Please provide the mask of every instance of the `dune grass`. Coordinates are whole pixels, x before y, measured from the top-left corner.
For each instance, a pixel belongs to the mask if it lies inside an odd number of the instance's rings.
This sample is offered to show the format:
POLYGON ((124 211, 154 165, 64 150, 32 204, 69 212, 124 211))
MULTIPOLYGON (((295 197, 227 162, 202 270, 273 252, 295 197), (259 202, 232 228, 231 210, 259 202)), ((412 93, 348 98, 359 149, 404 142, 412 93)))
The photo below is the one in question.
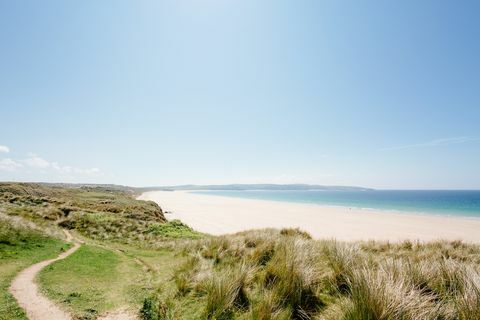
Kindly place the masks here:
POLYGON ((39 231, 31 229, 28 225, 22 224, 19 220, 17 223, 2 218, 0 221, 0 320, 27 319, 25 313, 18 305, 13 297, 8 291, 11 282, 16 274, 21 270, 37 262, 47 259, 56 257, 63 250, 67 249, 69 245, 58 239, 47 236, 39 231))
POLYGON ((178 267, 173 278, 175 289, 169 292, 160 291, 146 300, 143 310, 144 319, 289 319, 360 320, 435 319, 455 320, 480 319, 480 247, 459 242, 434 242, 428 243, 410 242, 396 243, 380 242, 346 243, 311 240, 307 233, 291 230, 269 230, 245 232, 229 236, 211 237, 185 243, 183 249, 186 259, 183 265, 178 267))

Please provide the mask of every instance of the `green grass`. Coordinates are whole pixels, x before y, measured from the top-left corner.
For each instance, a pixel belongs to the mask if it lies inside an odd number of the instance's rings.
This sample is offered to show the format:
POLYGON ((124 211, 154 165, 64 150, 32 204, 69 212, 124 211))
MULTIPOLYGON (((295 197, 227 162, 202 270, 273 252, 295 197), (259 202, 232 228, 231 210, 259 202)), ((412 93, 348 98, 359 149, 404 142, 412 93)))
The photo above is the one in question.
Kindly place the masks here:
MULTIPOLYGON (((156 291, 160 282, 166 283, 171 280, 173 269, 183 258, 175 255, 172 250, 165 250, 160 248, 173 248, 177 245, 173 241, 199 238, 204 236, 178 221, 166 222, 160 207, 153 202, 136 200, 131 188, 70 186, 23 183, 0 183, 0 211, 6 214, 7 219, 29 221, 45 229, 54 229, 58 230, 58 226, 68 229, 88 243, 72 255, 48 267, 41 273, 40 282, 47 295, 81 318, 92 318, 106 311, 126 306, 138 310, 144 298, 156 291)), ((5 293, 14 274, 30 264, 51 257, 50 252, 56 247, 48 248, 55 241, 38 233, 26 234, 23 238, 14 234, 7 228, 3 228, 0 236, 1 272, 3 289, 5 293)), ((1 313, 13 318, 12 314, 16 313, 21 317, 23 313, 6 292, 0 307, 7 311, 1 313)))
POLYGON ((47 259, 56 257, 61 251, 67 249, 69 245, 59 240, 43 235, 24 226, 18 225, 5 220, 0 220, 0 320, 26 319, 25 313, 18 305, 13 297, 8 291, 11 282, 16 274, 23 269, 37 262, 47 259))
POLYGON ((111 244, 107 247, 86 244, 72 255, 61 261, 57 262, 46 268, 40 273, 39 282, 42 289, 48 297, 62 305, 80 319, 92 319, 104 312, 126 307, 137 312, 145 299, 157 293, 160 286, 164 292, 173 292, 175 288, 172 279, 174 270, 186 259, 171 250, 163 249, 158 250, 146 249, 119 244, 111 244))
POLYGON ((172 238, 176 239, 181 238, 197 239, 202 237, 202 234, 194 230, 185 224, 184 224, 179 220, 172 220, 162 224, 158 223, 150 224, 148 228, 148 232, 152 233, 152 234, 167 238, 172 238))
POLYGON ((89 245, 84 245, 70 256, 47 267, 40 273, 39 280, 42 289, 49 298, 62 304, 76 316, 83 319, 89 319, 110 310, 114 310, 124 306, 136 309, 146 294, 146 279, 141 266, 132 259, 120 253, 111 250, 89 245))

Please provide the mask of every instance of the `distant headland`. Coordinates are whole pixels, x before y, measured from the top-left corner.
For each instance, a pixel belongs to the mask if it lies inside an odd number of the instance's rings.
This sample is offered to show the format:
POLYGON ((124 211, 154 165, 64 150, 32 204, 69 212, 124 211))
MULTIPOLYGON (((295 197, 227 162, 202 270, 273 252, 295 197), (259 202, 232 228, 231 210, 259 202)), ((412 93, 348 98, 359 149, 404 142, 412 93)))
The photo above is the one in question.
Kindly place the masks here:
POLYGON ((145 191, 163 190, 161 191, 170 190, 224 190, 235 191, 258 190, 272 190, 270 191, 279 190, 287 191, 302 190, 314 190, 337 191, 370 191, 375 189, 353 186, 330 186, 310 184, 237 184, 215 185, 199 185, 189 184, 187 185, 163 186, 140 188, 145 191))

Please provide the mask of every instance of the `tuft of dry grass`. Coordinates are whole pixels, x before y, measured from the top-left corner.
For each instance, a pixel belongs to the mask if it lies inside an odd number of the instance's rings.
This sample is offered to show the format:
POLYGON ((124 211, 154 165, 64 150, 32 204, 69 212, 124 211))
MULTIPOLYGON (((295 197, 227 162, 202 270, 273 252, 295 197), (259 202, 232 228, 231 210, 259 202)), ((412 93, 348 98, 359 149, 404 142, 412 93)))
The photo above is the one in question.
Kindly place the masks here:
POLYGON ((471 266, 466 267, 462 268, 461 275, 461 279, 459 290, 453 295, 453 301, 456 319, 457 318, 461 320, 474 319, 480 319, 480 274, 478 270, 471 266))
POLYGON ((438 319, 439 313, 439 309, 435 302, 435 297, 430 294, 426 294, 417 289, 404 278, 396 276, 390 272, 392 270, 381 267, 376 270, 365 266, 354 271, 349 279, 350 294, 351 304, 345 314, 345 319, 357 320, 370 319, 386 320, 391 319, 438 319))
POLYGON ((316 293, 321 282, 321 276, 317 262, 318 261, 312 246, 312 242, 306 242, 301 235, 300 238, 293 239, 280 242, 272 259, 265 267, 265 286, 272 291, 278 304, 292 310, 292 317, 300 319, 308 319, 310 315, 316 312, 323 304, 316 293))
POLYGON ((238 267, 230 268, 212 273, 210 277, 204 281, 202 288, 206 295, 205 317, 209 319, 227 319, 231 317, 235 309, 246 309, 250 302, 248 296, 247 289, 254 277, 255 272, 255 268, 242 262, 238 267))
POLYGON ((277 298, 274 292, 269 290, 265 290, 260 293, 260 296, 263 298, 256 304, 251 308, 247 318, 251 319, 262 320, 287 320, 292 318, 292 310, 287 308, 282 307, 279 303, 277 298))
POLYGON ((337 241, 329 241, 323 243, 322 249, 324 258, 326 261, 330 269, 330 283, 335 289, 342 293, 348 292, 349 288, 349 279, 352 278, 354 270, 365 257, 362 257, 359 247, 355 245, 336 242, 337 241))

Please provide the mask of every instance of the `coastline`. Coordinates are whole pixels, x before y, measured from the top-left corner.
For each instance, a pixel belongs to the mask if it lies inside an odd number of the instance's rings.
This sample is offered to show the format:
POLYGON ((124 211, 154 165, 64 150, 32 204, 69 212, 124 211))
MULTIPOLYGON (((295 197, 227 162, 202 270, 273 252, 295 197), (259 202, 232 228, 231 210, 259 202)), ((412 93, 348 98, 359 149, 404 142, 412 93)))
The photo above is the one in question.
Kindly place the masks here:
MULTIPOLYGON (((450 209, 426 207, 422 208, 418 207, 412 208, 392 208, 392 205, 383 207, 373 205, 373 206, 343 203, 336 203, 324 201, 313 201, 310 199, 306 200, 301 198, 291 199, 279 198, 259 197, 244 195, 246 191, 227 190, 230 192, 225 194, 211 192, 216 190, 184 190, 190 193, 228 197, 257 200, 263 200, 287 203, 309 204, 335 208, 336 207, 345 208, 345 207, 354 209, 378 211, 384 213, 392 213, 416 215, 421 215, 445 217, 454 217, 474 219, 480 219, 480 208, 475 211, 456 210, 450 209), (234 192, 238 192, 241 196, 234 195, 234 192)), ((469 191, 478 192, 477 190, 425 190, 428 191, 469 191)), ((252 191, 256 193, 267 192, 272 192, 272 190, 246 190, 248 192, 252 191)), ((375 192, 392 191, 406 191, 404 190, 375 190, 375 192)), ((301 190, 302 192, 309 191, 315 192, 316 190, 301 190)), ((287 192, 294 192, 297 190, 287 190, 287 192)), ((411 190, 414 191, 426 191, 424 190, 411 190)), ((276 193, 284 190, 274 192, 276 193)), ((322 192, 323 190, 317 190, 322 192)))
POLYGON ((467 242, 480 243, 480 222, 478 218, 410 213, 405 212, 399 213, 392 210, 385 210, 373 209, 278 201, 250 199, 193 193, 186 191, 150 191, 142 194, 138 199, 156 201, 166 213, 168 220, 179 219, 198 231, 216 235, 227 234, 252 229, 298 227, 310 233, 315 238, 333 238, 344 241, 373 240, 393 241, 414 240, 426 241, 439 240, 461 240, 467 242))

